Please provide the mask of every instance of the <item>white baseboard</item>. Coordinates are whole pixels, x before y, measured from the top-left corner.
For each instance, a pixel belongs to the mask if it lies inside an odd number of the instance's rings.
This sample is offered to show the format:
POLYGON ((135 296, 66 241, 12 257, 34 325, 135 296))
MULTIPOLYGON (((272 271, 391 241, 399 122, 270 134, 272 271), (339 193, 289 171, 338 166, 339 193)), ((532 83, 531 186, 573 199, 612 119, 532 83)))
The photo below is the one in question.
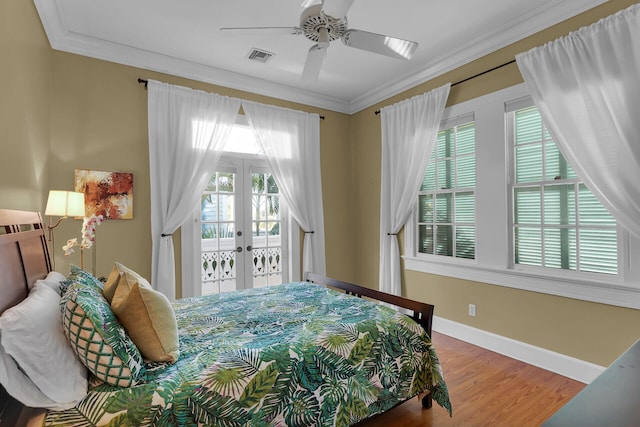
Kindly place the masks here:
POLYGON ((575 380, 588 384, 604 371, 604 367, 559 353, 525 343, 446 319, 434 316, 433 330, 440 333, 524 362, 575 380))

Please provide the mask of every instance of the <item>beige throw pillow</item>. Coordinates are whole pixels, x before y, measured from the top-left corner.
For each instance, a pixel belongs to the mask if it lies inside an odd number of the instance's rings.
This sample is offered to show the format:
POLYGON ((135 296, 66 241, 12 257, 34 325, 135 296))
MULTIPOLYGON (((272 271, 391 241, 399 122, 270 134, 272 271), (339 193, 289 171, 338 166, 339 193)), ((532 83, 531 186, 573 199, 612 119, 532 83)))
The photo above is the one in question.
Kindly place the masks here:
POLYGON ((144 278, 134 271, 129 268, 118 262, 115 262, 114 268, 108 277, 103 290, 103 294, 106 300, 111 303, 116 290, 121 279, 126 271, 139 280, 149 283, 144 278))
POLYGON ((179 357, 179 341, 175 313, 169 300, 161 293, 152 289, 148 282, 135 273, 124 271, 119 280, 112 299, 111 308, 145 359, 150 361, 174 363, 179 357))

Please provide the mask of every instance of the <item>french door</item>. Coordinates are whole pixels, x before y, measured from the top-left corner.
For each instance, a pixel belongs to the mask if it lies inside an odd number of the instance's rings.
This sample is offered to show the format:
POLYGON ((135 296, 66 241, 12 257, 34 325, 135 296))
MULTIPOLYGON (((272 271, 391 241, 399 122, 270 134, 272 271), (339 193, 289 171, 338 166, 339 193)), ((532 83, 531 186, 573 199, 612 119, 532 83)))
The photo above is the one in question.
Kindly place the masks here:
POLYGON ((223 158, 216 173, 212 176, 201 200, 200 217, 201 226, 200 241, 200 262, 201 294, 219 293, 240 289, 266 286, 288 281, 289 261, 287 242, 288 240, 285 207, 279 193, 278 186, 263 160, 239 158, 223 158))

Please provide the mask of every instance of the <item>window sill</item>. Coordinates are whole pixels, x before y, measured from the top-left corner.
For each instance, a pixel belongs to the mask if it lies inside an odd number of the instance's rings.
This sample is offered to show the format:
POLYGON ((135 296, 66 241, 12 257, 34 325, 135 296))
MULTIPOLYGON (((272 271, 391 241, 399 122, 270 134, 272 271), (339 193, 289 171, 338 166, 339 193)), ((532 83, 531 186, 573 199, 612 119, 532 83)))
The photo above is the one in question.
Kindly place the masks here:
POLYGON ((579 279, 524 270, 482 266, 474 262, 456 261, 446 259, 440 260, 404 256, 405 269, 409 270, 467 280, 535 292, 616 306, 638 309, 640 308, 640 285, 624 283, 618 277, 613 277, 608 281, 588 279, 579 279))

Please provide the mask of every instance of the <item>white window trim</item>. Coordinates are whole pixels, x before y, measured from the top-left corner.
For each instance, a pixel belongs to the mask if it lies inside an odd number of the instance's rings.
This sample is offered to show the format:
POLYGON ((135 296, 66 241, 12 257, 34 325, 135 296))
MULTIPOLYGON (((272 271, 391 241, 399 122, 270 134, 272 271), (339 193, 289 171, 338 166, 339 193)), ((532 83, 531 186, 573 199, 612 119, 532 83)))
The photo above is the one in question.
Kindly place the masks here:
POLYGON ((509 152, 507 145, 506 104, 529 95, 526 85, 521 84, 449 107, 444 111, 443 122, 468 113, 474 113, 476 127, 476 260, 471 260, 431 255, 417 254, 417 225, 415 208, 405 227, 405 269, 518 289, 630 308, 640 308, 640 263, 632 266, 631 259, 640 260, 640 240, 619 227, 619 234, 621 241, 620 272, 619 276, 612 276, 518 266, 513 265, 511 255, 510 205, 508 196, 509 152), (494 160, 503 159, 502 163, 494 160))

